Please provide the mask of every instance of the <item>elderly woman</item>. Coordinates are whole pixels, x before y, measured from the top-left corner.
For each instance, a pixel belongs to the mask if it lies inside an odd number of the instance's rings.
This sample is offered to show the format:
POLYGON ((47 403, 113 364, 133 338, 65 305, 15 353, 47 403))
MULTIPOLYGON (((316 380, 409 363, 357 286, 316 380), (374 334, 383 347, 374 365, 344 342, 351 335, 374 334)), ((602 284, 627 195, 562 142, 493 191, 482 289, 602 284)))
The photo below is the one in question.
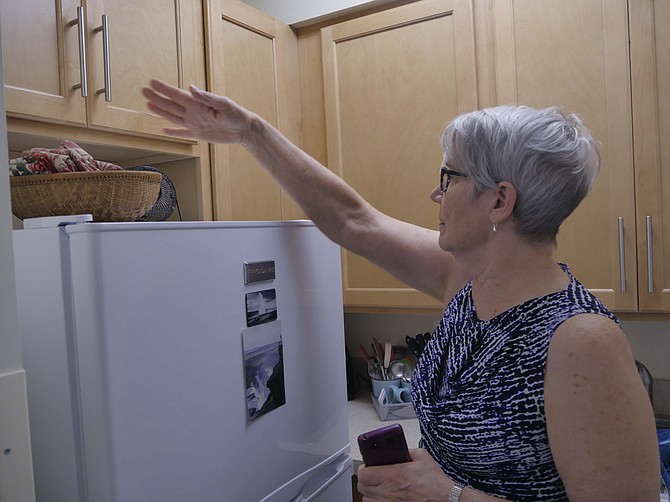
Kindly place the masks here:
POLYGON ((263 119, 228 99, 192 87, 188 93, 156 80, 144 91, 150 110, 178 125, 167 133, 219 143, 238 143, 244 146, 330 239, 375 263, 409 285, 444 302, 445 312, 414 373, 413 397, 422 432, 421 448, 412 451, 413 462, 388 466, 359 468, 358 477, 363 500, 472 502, 503 499, 522 501, 659 501, 659 462, 652 408, 635 367, 632 353, 615 317, 573 277, 567 266, 551 259, 559 226, 587 194, 599 168, 599 155, 593 139, 575 116, 567 117, 555 109, 537 110, 526 107, 499 107, 462 115, 449 124, 443 135, 444 164, 430 198, 439 205, 439 227, 437 232, 399 221, 376 210, 342 180, 291 143, 263 119))

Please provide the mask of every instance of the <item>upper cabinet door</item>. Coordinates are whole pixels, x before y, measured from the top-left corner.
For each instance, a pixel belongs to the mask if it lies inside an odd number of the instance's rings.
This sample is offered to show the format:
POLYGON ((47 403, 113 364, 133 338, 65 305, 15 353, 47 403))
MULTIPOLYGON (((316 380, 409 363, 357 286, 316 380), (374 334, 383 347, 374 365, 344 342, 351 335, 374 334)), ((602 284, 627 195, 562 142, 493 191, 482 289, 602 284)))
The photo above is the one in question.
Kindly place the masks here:
POLYGON ((639 305, 640 311, 661 311, 670 312, 670 30, 670 3, 666 0, 636 0, 629 2, 634 131, 638 242, 639 305))
POLYGON ((541 108, 556 105, 565 111, 578 114, 601 145, 602 167, 592 192, 562 226, 559 232, 556 259, 567 262, 574 274, 611 309, 634 311, 637 306, 636 241, 631 104, 628 39, 627 1, 623 0, 495 0, 494 7, 496 78, 499 104, 523 104, 541 108))
MULTIPOLYGON (((472 5, 466 0, 425 0, 326 27, 321 30, 326 118, 328 167, 343 178, 368 201, 382 211, 396 218, 436 230, 438 208, 429 198, 430 191, 436 186, 442 155, 439 139, 446 124, 457 115, 477 108, 477 90, 472 5)), ((367 261, 343 250, 344 297, 347 307, 440 307, 438 302, 404 285, 367 261)))
MULTIPOLYGON (((213 93, 227 96, 265 119, 295 143, 299 145, 299 95, 297 53, 297 39, 290 27, 255 9, 236 0, 215 0, 210 3, 209 28, 209 70, 213 93)), ((213 185, 215 218, 221 220, 280 220, 292 215, 296 208, 279 187, 244 148, 238 145, 215 145, 213 160, 213 185)))
MULTIPOLYGON (((2 18, 3 56, 7 113, 11 116, 49 122, 136 133, 143 136, 165 136, 162 130, 167 122, 148 112, 140 90, 153 77, 182 87, 198 80, 204 66, 204 46, 202 40, 202 6, 199 0, 144 0, 140 2, 123 2, 108 0, 87 0, 79 12, 80 2, 73 0, 2 0, 2 18), (86 96, 82 96, 81 83, 86 83, 86 96)), ((196 143, 180 139, 170 138, 175 142, 196 143)))
POLYGON ((90 110, 89 120, 92 127, 126 130, 154 135, 162 135, 162 128, 166 126, 165 121, 149 114, 140 91, 152 78, 158 78, 171 84, 182 87, 193 82, 193 75, 187 75, 188 82, 184 81, 182 70, 183 48, 192 45, 192 27, 180 22, 181 9, 188 9, 189 1, 171 0, 144 0, 137 2, 122 2, 110 0, 89 0, 87 4, 88 14, 88 41, 90 69, 90 110))
MULTIPOLYGON (((80 32, 79 25, 69 23, 77 18, 77 8, 81 2, 74 0, 2 0, 1 9, 3 63, 6 111, 11 116, 46 119, 63 123, 86 124, 86 100, 74 86, 81 83, 81 62, 79 50, 80 44, 85 44, 85 33, 80 32)), ((81 27, 86 28, 85 17, 81 27)))

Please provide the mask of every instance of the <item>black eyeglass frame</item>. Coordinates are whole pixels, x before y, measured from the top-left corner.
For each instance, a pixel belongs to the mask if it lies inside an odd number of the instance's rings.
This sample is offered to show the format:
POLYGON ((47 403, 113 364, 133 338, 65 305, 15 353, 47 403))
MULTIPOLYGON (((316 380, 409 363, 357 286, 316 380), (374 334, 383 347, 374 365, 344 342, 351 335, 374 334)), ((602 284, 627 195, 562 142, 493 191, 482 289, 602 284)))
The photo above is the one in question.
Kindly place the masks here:
POLYGON ((447 192, 449 186, 451 182, 451 176, 468 177, 468 175, 462 172, 451 170, 444 166, 440 166, 439 188, 442 193, 447 192), (444 181, 446 175, 446 184, 444 181))

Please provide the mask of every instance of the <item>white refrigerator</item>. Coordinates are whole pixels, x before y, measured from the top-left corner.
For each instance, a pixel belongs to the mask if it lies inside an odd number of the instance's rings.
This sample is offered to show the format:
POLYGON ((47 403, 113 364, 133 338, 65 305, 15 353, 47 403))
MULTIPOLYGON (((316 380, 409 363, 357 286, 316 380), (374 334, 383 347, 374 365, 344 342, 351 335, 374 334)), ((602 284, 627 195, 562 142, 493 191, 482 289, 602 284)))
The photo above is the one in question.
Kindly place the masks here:
POLYGON ((348 430, 343 315, 339 249, 307 221, 278 222, 77 223, 78 219, 24 221, 26 228, 13 233, 19 321, 27 386, 37 502, 218 502, 295 501, 344 502, 352 500, 350 448, 348 430))

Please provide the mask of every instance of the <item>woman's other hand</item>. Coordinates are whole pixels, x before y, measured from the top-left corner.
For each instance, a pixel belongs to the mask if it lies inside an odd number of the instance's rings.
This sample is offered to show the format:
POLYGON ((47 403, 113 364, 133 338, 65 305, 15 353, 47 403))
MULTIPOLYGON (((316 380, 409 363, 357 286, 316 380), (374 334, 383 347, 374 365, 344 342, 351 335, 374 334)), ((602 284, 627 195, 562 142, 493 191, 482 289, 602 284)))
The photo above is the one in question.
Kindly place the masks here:
POLYGON ((357 470, 358 490, 363 496, 363 502, 381 501, 390 502, 405 502, 435 500, 446 500, 454 482, 446 476, 440 467, 425 450, 419 448, 410 450, 413 461, 405 463, 383 466, 368 467, 362 466, 357 470))
POLYGON ((147 100, 147 106, 153 112, 179 126, 178 128, 166 128, 164 132, 176 137, 197 139, 214 143, 237 143, 244 144, 246 134, 250 127, 254 114, 245 109, 227 97, 215 95, 191 85, 188 92, 158 80, 152 79, 149 87, 142 88, 142 94, 147 100))

